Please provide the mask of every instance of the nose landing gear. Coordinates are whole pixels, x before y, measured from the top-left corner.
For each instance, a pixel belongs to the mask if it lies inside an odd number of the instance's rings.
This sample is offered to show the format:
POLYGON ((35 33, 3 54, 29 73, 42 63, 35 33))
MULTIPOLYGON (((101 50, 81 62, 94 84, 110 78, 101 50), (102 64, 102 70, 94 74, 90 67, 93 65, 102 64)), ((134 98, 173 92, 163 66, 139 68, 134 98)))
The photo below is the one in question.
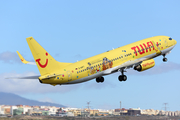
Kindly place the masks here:
POLYGON ((167 62, 167 57, 166 59, 165 55, 163 55, 164 59, 163 57, 163 62, 167 62))

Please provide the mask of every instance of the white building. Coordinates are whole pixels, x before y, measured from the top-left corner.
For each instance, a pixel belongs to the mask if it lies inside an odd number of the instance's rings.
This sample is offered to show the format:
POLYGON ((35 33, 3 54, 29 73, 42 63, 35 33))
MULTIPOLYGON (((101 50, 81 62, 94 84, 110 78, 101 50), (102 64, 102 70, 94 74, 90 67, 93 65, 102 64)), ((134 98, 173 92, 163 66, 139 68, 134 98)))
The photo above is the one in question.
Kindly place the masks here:
POLYGON ((0 115, 4 114, 4 110, 0 104, 0 115))
POLYGON ((28 114, 29 109, 30 110, 33 110, 33 108, 29 107, 23 107, 23 114, 28 114))
POLYGON ((11 113, 9 114, 13 115, 13 111, 14 109, 18 109, 17 106, 11 106, 11 113))

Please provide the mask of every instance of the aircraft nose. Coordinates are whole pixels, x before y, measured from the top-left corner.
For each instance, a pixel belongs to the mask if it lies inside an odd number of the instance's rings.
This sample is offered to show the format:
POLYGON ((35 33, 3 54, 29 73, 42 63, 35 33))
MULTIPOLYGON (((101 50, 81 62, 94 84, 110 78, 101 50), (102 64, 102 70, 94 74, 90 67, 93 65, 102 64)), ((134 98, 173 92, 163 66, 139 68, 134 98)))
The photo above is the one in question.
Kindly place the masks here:
POLYGON ((174 45, 178 44, 177 43, 176 39, 175 41, 174 39, 174 45))

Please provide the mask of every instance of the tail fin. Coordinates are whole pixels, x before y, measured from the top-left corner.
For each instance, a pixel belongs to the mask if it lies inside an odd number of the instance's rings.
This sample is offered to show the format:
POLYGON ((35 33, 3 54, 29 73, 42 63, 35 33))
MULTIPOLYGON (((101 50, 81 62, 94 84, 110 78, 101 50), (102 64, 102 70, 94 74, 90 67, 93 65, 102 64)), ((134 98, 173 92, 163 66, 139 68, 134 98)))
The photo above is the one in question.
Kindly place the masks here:
POLYGON ((61 69, 66 66, 72 63, 62 63, 55 60, 41 45, 32 37, 29 37, 27 38, 26 39, 31 51, 37 66, 39 70, 41 75, 52 74, 56 72, 57 70, 61 69))

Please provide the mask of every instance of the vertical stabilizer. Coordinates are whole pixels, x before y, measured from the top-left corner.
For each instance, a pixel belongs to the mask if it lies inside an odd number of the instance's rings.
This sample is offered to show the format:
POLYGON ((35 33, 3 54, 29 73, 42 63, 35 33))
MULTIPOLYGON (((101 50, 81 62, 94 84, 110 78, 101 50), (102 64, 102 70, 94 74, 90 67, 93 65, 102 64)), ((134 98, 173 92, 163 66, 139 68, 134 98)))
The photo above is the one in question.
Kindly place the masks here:
POLYGON ((52 73, 57 71, 57 70, 62 68, 65 64, 66 66, 66 63, 61 63, 55 60, 41 45, 32 37, 30 37, 26 38, 26 39, 31 51, 37 66, 39 70, 41 75, 52 74, 52 73))

